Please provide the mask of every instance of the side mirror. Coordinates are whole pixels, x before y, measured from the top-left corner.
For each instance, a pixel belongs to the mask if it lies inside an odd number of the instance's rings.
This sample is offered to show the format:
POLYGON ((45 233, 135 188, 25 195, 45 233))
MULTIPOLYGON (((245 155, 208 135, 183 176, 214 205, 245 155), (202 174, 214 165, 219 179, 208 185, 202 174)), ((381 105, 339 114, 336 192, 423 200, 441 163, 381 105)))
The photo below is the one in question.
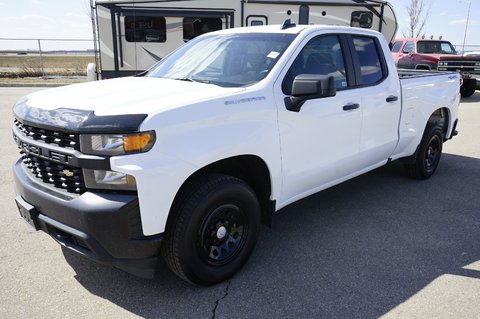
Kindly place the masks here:
POLYGON ((292 85, 291 96, 285 98, 285 102, 286 108, 290 111, 299 112, 305 101, 312 99, 331 97, 336 95, 336 86, 334 77, 330 76, 311 74, 302 74, 295 77, 292 85))

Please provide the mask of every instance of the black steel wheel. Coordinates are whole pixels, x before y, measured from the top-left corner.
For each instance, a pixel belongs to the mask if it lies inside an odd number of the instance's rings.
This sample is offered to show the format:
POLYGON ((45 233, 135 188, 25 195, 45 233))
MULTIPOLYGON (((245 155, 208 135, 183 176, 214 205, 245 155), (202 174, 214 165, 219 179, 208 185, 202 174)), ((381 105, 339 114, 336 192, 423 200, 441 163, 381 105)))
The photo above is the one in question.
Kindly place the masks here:
POLYGON ((227 263, 235 257, 243 248, 246 242, 249 230, 248 223, 245 213, 237 204, 224 204, 214 209, 210 212, 200 228, 197 241, 201 258, 206 262, 214 266, 221 266, 227 263))
POLYGON ((406 164, 405 167, 411 176, 418 179, 428 179, 434 174, 439 164, 442 152, 443 142, 443 135, 440 127, 432 124, 428 124, 426 129, 422 138, 422 140, 417 150, 415 157, 415 162, 412 164, 406 164))
POLYGON ((442 140, 441 135, 436 134, 432 135, 427 145, 424 155, 423 163, 425 172, 428 174, 432 173, 438 165, 441 156, 442 146, 442 140))
POLYGON ((176 199, 169 217, 165 234, 165 240, 162 246, 162 254, 167 264, 172 271, 184 280, 201 285, 212 285, 227 279, 240 269, 247 260, 253 250, 257 237, 260 224, 260 206, 253 190, 240 179, 226 175, 214 174, 196 178, 185 186, 180 192, 176 199))

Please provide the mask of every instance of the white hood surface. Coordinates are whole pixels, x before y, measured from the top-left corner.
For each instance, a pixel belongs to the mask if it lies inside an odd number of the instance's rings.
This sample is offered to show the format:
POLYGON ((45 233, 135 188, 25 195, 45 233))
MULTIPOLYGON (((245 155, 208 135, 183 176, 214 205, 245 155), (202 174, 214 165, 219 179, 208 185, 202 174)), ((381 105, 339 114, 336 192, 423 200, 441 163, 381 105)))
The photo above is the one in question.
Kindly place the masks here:
POLYGON ((244 88, 223 88, 212 84, 208 84, 150 77, 128 77, 77 84, 41 91, 28 95, 27 106, 48 110, 54 110, 60 108, 64 108, 94 111, 97 116, 125 114, 153 114, 173 108, 221 97, 244 91, 244 88))

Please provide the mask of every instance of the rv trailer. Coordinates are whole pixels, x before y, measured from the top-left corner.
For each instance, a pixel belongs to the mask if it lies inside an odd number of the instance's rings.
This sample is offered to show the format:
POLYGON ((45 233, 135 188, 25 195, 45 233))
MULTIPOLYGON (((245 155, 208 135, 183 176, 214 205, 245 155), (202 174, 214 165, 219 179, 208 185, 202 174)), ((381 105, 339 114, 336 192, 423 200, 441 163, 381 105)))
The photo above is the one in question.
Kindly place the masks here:
POLYGON ((282 24, 287 18, 298 24, 321 24, 357 27, 376 30, 382 33, 388 41, 392 42, 397 30, 397 23, 394 11, 388 1, 378 0, 312 0, 306 1, 292 0, 124 0, 96 0, 96 9, 101 65, 100 69, 102 78, 112 78, 137 74, 149 68, 155 63, 186 42, 201 34, 227 28, 276 24, 282 24))

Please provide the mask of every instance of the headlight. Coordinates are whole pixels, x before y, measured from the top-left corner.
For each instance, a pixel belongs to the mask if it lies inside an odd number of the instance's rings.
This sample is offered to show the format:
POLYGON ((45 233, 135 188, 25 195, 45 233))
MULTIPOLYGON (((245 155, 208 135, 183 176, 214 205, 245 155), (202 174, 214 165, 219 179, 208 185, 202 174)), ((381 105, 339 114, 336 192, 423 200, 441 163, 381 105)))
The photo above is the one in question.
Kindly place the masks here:
POLYGON ((83 153, 94 155, 104 155, 111 156, 145 152, 151 149, 155 141, 155 135, 154 131, 149 131, 147 132, 129 134, 84 134, 80 136, 80 148, 83 153))
POLYGON ((86 187, 90 189, 122 190, 136 191, 136 182, 134 177, 130 175, 119 172, 102 170, 83 169, 84 179, 86 187))

